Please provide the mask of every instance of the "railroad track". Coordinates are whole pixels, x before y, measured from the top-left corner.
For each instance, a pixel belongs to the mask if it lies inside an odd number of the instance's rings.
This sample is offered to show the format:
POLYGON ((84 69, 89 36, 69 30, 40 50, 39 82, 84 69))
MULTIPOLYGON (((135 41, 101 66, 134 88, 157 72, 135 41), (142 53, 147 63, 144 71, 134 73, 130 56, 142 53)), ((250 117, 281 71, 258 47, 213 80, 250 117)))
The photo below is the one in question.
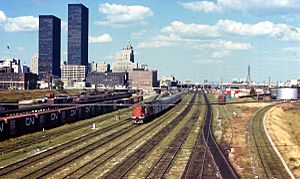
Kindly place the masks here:
POLYGON ((240 178, 228 160, 224 155, 219 147, 212 134, 211 129, 212 111, 211 106, 208 99, 206 95, 204 93, 204 96, 206 104, 206 114, 205 119, 202 130, 203 135, 204 139, 207 144, 209 150, 212 155, 213 159, 222 178, 225 178, 236 179, 240 178))
POLYGON ((116 138, 137 127, 138 126, 132 125, 130 125, 104 138, 88 145, 83 148, 80 150, 74 152, 64 157, 57 159, 59 160, 54 161, 49 164, 31 172, 26 175, 21 177, 22 178, 40 178, 44 176, 69 163, 72 162, 82 156, 87 154, 92 151, 100 147, 116 138))
POLYGON ((132 145, 139 139, 147 134, 151 131, 160 126, 162 122, 162 120, 164 120, 168 119, 172 117, 173 113, 169 113, 160 120, 154 120, 152 124, 143 129, 115 146, 102 154, 99 156, 90 161, 86 164, 82 166, 65 176, 64 178, 81 178, 85 177, 89 178, 88 174, 91 174, 104 164, 106 162, 115 157, 116 155, 125 150, 132 145))
MULTIPOLYGON (((54 138, 63 135, 67 133, 72 132, 75 130, 81 129, 85 127, 90 126, 94 123, 99 123, 104 121, 108 119, 113 117, 114 113, 110 114, 107 116, 94 121, 88 122, 87 123, 75 126, 72 126, 67 129, 54 132, 49 132, 51 133, 44 134, 38 138, 32 138, 25 140, 24 140, 20 143, 18 143, 14 145, 8 146, 3 147, 5 148, 0 148, 0 156, 4 154, 24 148, 32 145, 46 141, 52 138, 54 138)), ((127 109, 123 112, 129 111, 131 109, 127 109)))
POLYGON ((195 101, 196 94, 194 94, 191 100, 188 104, 186 108, 171 122, 164 128, 161 130, 156 134, 148 141, 143 145, 140 147, 132 154, 126 159, 124 160, 119 164, 105 176, 103 177, 106 178, 121 178, 131 169, 152 149, 156 146, 156 144, 164 138, 166 134, 170 132, 184 117, 189 113, 195 101))
MULTIPOLYGON (((63 166, 65 166, 70 163, 71 163, 81 157, 111 141, 122 135, 126 133, 132 129, 139 126, 131 124, 130 125, 118 131, 90 144, 79 150, 71 153, 64 157, 58 159, 48 164, 29 173, 21 178, 38 178, 46 176, 51 173, 52 173, 63 166)), ((106 132, 129 122, 128 120, 124 120, 117 123, 99 130, 95 132, 88 134, 72 141, 66 143, 54 148, 39 154, 6 167, 0 170, 0 177, 2 177, 25 167, 30 167, 30 164, 34 165, 34 163, 37 163, 50 156, 59 152, 61 153, 68 149, 80 144, 90 139, 106 132)))
POLYGON ((181 147, 185 141, 196 121, 199 118, 200 114, 200 107, 201 106, 197 105, 196 110, 192 116, 186 123, 184 126, 176 136, 170 145, 166 148, 164 152, 158 160, 151 168, 146 176, 146 178, 162 178, 167 172, 169 170, 174 158, 177 154, 181 147))
POLYGON ((62 152, 67 149, 83 142, 98 135, 102 134, 111 130, 115 128, 125 124, 128 123, 128 120, 124 120, 122 121, 112 125, 88 134, 71 141, 58 146, 46 151, 30 157, 12 164, 7 166, 0 169, 0 177, 1 177, 20 169, 31 164, 36 163, 42 160, 47 157, 57 153, 60 152, 62 152))
POLYGON ((290 178, 289 174, 288 174, 279 158, 273 149, 266 135, 263 124, 263 119, 267 111, 275 105, 271 105, 263 108, 258 111, 253 118, 251 122, 251 132, 252 138, 254 141, 255 147, 254 151, 255 150, 257 154, 260 161, 261 167, 263 171, 260 171, 264 174, 262 174, 262 178, 290 178))

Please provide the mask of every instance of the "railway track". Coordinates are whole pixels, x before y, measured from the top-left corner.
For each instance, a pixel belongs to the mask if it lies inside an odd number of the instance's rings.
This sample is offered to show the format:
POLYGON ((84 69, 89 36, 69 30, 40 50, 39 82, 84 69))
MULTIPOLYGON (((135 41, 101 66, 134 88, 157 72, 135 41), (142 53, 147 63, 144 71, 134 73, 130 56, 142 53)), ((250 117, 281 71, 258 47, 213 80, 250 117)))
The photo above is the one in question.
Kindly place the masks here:
MULTIPOLYGON (((138 126, 132 124, 118 131, 90 144, 79 150, 71 153, 64 157, 57 159, 46 165, 28 173, 21 178, 37 178, 44 177, 53 172, 70 163, 71 163, 81 157, 111 141, 122 135, 126 133, 132 129, 138 127, 138 126)), ((0 177, 10 176, 9 174, 14 172, 23 168, 32 166, 36 163, 42 162, 42 160, 48 157, 57 153, 62 153, 70 148, 75 147, 73 146, 79 145, 89 139, 97 136, 115 128, 125 124, 129 122, 128 120, 124 120, 117 123, 99 130, 95 132, 91 133, 69 142, 39 154, 6 167, 0 170, 0 177)))
POLYGON ((112 125, 88 134, 71 141, 58 146, 46 151, 30 157, 20 161, 7 166, 0 169, 0 177, 4 176, 17 170, 19 170, 24 167, 29 165, 40 161, 47 157, 57 153, 60 152, 62 152, 67 149, 83 142, 84 141, 94 137, 101 134, 109 131, 117 127, 125 124, 128 123, 128 120, 124 120, 122 121, 112 125))
POLYGON ((218 145, 214 138, 211 129, 212 111, 211 106, 208 99, 206 95, 204 93, 204 96, 206 104, 206 114, 205 119, 202 130, 203 136, 206 143, 210 152, 212 155, 213 159, 222 178, 226 178, 236 179, 240 178, 228 160, 224 155, 218 145))
POLYGON ((21 178, 40 178, 47 175, 48 174, 65 165, 71 162, 72 162, 78 158, 89 153, 90 152, 100 147, 116 138, 137 127, 138 126, 132 125, 123 128, 115 133, 112 134, 102 139, 90 144, 82 149, 74 152, 64 157, 57 159, 59 160, 54 161, 49 164, 31 172, 21 178))
MULTIPOLYGON (((151 131, 158 127, 162 124, 162 120, 154 120, 153 123, 142 130, 136 133, 127 139, 123 141, 94 159, 89 162, 85 165, 80 167, 67 175, 63 178, 81 178, 85 177, 89 178, 88 174, 91 174, 100 167, 106 162, 115 157, 116 155, 125 150, 132 145, 139 139, 146 135, 147 134, 151 131)), ((170 113, 163 117, 163 120, 168 119, 174 114, 170 113)))
POLYGON ((263 108, 258 111, 253 118, 251 122, 251 133, 255 148, 255 153, 257 153, 259 161, 262 171, 261 170, 262 176, 262 178, 290 178, 290 177, 276 153, 273 149, 266 135, 263 124, 263 119, 267 111, 275 105, 271 105, 263 108))
POLYGON ((199 118, 200 114, 200 106, 196 104, 196 110, 192 116, 186 123, 184 126, 176 136, 175 138, 162 155, 158 160, 151 168, 146 176, 146 178, 162 178, 167 172, 169 170, 174 158, 177 154, 181 147, 185 141, 196 121, 199 118))
POLYGON ((157 143, 163 139, 165 135, 171 131, 190 111, 195 101, 196 94, 194 94, 191 100, 188 104, 186 108, 171 122, 164 128, 161 130, 156 134, 148 141, 143 145, 140 147, 132 154, 126 159, 124 160, 119 164, 105 176, 103 177, 106 178, 121 178, 140 161, 150 150, 155 147, 157 143))
MULTIPOLYGON (((14 145, 8 146, 3 147, 5 148, 0 148, 0 156, 4 154, 24 148, 32 145, 46 141, 52 138, 54 138, 63 135, 67 133, 72 132, 75 130, 81 129, 85 127, 91 126, 94 123, 99 123, 111 118, 115 115, 113 112, 112 114, 108 114, 108 116, 104 117, 94 121, 88 122, 87 123, 75 126, 72 126, 67 129, 54 132, 47 133, 37 138, 30 138, 26 140, 22 140, 21 143, 18 143, 14 145)), ((127 109, 123 112, 128 111, 129 111, 129 109, 127 109)))

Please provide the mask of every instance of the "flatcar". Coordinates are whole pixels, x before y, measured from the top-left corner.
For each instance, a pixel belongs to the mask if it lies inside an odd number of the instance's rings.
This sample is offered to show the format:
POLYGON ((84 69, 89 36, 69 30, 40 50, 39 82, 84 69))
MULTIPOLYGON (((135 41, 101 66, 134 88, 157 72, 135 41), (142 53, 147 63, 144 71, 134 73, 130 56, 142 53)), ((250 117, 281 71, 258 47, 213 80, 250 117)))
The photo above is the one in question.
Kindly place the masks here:
POLYGON ((180 93, 176 93, 176 94, 153 101, 142 105, 135 105, 131 116, 131 120, 136 124, 142 124, 147 122, 160 115, 165 112, 180 101, 182 97, 182 94, 180 93))

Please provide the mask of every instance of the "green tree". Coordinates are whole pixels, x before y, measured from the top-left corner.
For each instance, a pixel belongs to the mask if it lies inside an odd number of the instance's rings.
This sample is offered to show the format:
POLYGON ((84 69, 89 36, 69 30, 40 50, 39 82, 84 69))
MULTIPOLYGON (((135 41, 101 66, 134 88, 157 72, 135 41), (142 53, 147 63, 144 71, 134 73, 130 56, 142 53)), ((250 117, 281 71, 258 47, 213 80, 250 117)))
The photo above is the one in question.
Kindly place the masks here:
POLYGON ((64 87, 64 83, 60 80, 56 80, 58 81, 55 81, 55 89, 59 90, 63 90, 64 89, 63 85, 64 87))

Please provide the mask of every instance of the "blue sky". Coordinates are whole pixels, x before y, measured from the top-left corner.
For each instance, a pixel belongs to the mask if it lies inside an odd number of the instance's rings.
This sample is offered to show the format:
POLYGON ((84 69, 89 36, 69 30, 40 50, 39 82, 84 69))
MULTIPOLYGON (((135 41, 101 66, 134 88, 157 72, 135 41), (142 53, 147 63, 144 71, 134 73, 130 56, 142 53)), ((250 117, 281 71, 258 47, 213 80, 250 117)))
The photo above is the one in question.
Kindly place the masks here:
POLYGON ((8 56, 21 59, 23 63, 31 65, 31 56, 38 51, 38 15, 52 14, 62 19, 62 59, 66 61, 67 53, 67 3, 81 3, 89 8, 89 61, 112 63, 115 59, 115 53, 121 50, 129 39, 134 48, 136 56, 135 60, 140 64, 147 64, 150 68, 158 70, 159 77, 168 74, 172 74, 179 80, 189 79, 195 82, 201 82, 205 79, 212 81, 226 81, 236 78, 247 78, 247 65, 251 64, 251 78, 255 81, 267 81, 270 75, 272 81, 284 81, 288 79, 296 79, 300 77, 300 3, 295 0, 230 0, 198 1, 150 0, 94 1, 28 0, 1 0, 0 7, 0 58, 8 56), (7 51, 7 44, 12 48, 7 51))

